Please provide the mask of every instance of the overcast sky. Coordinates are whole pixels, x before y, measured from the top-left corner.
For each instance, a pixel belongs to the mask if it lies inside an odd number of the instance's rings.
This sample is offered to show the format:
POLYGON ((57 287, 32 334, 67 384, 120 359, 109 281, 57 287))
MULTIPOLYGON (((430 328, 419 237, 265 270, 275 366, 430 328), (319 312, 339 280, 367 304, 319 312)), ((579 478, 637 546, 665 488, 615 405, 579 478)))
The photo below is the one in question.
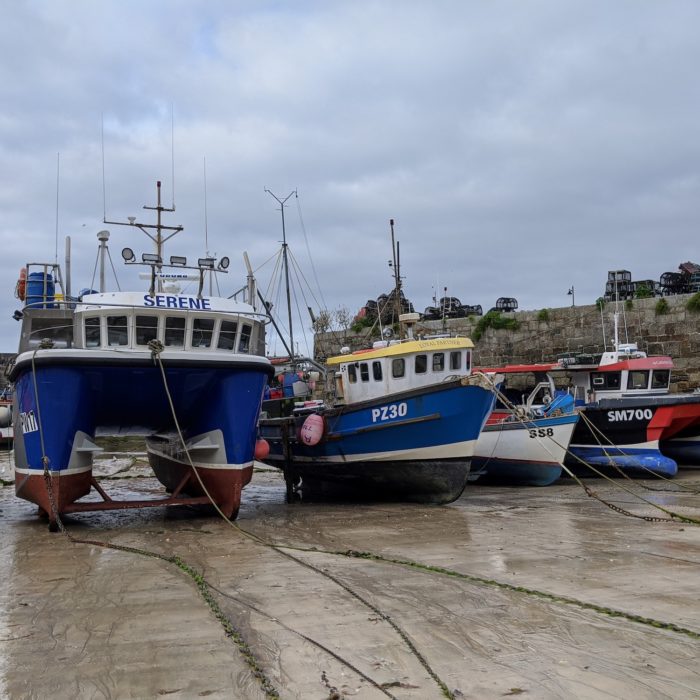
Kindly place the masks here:
MULTIPOLYGON (((421 311, 445 288, 464 303, 491 307, 499 296, 517 297, 521 309, 566 306, 572 284, 577 304, 591 303, 602 294, 609 269, 629 268, 634 279, 654 278, 688 260, 700 261, 700 2, 667 0, 570 1, 562 0, 275 2, 196 1, 0 0, 0 264, 5 282, 0 327, 0 351, 15 351, 20 325, 10 318, 18 303, 12 294, 20 266, 41 261, 63 260, 65 236, 73 239, 73 292, 91 285, 99 230, 111 230, 110 248, 122 288, 146 284, 122 268, 120 250, 127 244, 138 252, 151 249, 142 233, 102 224, 105 205, 108 219, 147 218, 141 206, 155 204, 155 180, 163 180, 164 203, 178 209, 166 222, 186 226, 165 252, 195 257, 205 252, 205 230, 211 252, 231 257, 231 274, 220 277, 221 293, 231 293, 244 282, 243 250, 257 269, 277 253, 281 239, 280 209, 264 188, 283 198, 296 189, 285 211, 288 243, 319 304, 353 311, 391 287, 389 218, 395 218, 406 294, 421 311)), ((261 288, 267 287, 274 263, 259 270, 261 288)))

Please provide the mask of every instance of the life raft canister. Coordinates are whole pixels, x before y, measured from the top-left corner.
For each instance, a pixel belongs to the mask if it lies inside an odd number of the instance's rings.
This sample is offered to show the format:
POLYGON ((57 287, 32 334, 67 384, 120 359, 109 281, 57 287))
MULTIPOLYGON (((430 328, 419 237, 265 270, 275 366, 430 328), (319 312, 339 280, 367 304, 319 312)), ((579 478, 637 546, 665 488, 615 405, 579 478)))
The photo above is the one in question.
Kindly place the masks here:
POLYGON ((15 295, 18 298, 22 301, 25 301, 26 291, 27 270, 24 266, 20 270, 18 280, 16 284, 15 295))
POLYGON ((323 416, 316 414, 310 414, 305 420, 300 431, 300 438, 303 444, 310 446, 317 445, 321 440, 325 431, 325 422, 323 416))

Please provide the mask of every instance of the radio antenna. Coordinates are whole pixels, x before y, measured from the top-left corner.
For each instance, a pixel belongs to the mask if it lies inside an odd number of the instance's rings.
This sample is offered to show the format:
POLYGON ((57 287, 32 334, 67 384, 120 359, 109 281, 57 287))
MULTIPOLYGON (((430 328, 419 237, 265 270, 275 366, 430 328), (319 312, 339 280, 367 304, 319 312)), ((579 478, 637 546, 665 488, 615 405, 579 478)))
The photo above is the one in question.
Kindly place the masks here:
POLYGON ((175 178, 174 155, 174 103, 171 102, 171 167, 172 189, 172 210, 175 211, 175 178))
POLYGON ((206 157, 204 157, 203 162, 204 191, 204 220, 205 242, 205 247, 207 256, 209 255, 208 236, 208 219, 207 196, 207 182, 206 161, 206 157))
POLYGON ((55 257, 54 261, 57 265, 58 259, 58 239, 59 217, 59 193, 60 159, 60 151, 57 155, 57 163, 56 186, 56 202, 55 225, 55 257))
POLYGON ((104 111, 101 114, 101 141, 102 163, 103 192, 103 222, 106 222, 106 201, 105 166, 105 158, 104 135, 104 111))
MULTIPOLYGON (((208 232, 208 214, 207 191, 206 157, 204 157, 203 162, 204 193, 204 220, 205 242, 206 256, 209 257, 208 232)), ((210 273, 209 282, 209 294, 212 295, 213 273, 210 273)))

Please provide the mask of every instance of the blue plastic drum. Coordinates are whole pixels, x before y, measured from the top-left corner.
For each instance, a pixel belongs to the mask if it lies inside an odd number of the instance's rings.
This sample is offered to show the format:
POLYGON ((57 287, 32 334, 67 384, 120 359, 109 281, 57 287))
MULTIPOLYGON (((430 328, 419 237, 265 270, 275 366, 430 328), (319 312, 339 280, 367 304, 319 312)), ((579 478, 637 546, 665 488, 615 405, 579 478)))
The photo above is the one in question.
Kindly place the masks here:
POLYGON ((26 305, 32 308, 55 308, 55 285, 52 275, 48 273, 38 272, 33 272, 28 275, 26 289, 26 305))

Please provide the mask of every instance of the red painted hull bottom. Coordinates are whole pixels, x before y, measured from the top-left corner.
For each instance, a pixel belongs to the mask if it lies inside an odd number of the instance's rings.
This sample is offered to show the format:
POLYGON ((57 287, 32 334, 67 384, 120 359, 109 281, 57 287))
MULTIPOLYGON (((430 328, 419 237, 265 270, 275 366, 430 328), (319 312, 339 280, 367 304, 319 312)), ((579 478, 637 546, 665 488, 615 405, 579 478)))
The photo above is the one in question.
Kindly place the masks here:
MULTIPOLYGON (((159 479, 171 493, 165 498, 130 500, 112 500, 93 477, 90 470, 76 474, 62 475, 55 473, 49 476, 54 506, 50 497, 46 477, 42 474, 23 475, 16 473, 15 492, 18 497, 36 504, 49 518, 50 526, 56 525, 56 516, 69 513, 180 505, 210 505, 211 501, 201 487, 197 478, 192 472, 191 467, 174 462, 170 468, 161 464, 159 479), (93 488, 104 500, 79 501, 89 494, 93 488)), ((211 498, 227 518, 235 519, 239 511, 242 488, 252 479, 253 466, 241 469, 210 469, 198 466, 197 470, 211 498)))
POLYGON ((207 503, 211 503, 207 493, 226 517, 230 519, 236 519, 239 510, 242 490, 251 480, 253 472, 253 465, 240 468, 214 468, 201 464, 195 464, 199 479, 194 473, 189 463, 184 463, 177 458, 154 449, 147 441, 147 450, 150 465, 160 482, 172 493, 182 492, 194 498, 204 498, 207 503))
MULTIPOLYGON (((62 476, 54 471, 49 478, 54 502, 58 514, 69 512, 69 508, 79 499, 89 493, 92 487, 92 475, 90 470, 84 472, 62 476)), ((46 478, 42 473, 28 475, 16 473, 15 478, 15 492, 18 497, 34 503, 47 514, 52 514, 53 510, 46 478)))

